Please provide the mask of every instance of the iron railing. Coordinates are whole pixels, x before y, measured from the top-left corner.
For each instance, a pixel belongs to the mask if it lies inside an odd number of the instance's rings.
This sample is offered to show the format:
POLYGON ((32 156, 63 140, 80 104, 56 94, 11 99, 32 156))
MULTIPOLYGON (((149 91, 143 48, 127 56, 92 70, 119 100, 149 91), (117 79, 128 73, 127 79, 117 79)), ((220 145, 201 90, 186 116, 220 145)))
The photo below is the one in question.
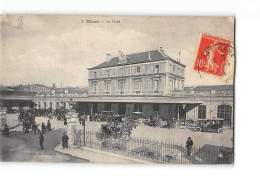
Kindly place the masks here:
MULTIPOLYGON (((188 152, 186 146, 182 144, 176 144, 168 142, 158 141, 132 137, 128 138, 115 139, 109 138, 103 140, 99 140, 96 136, 96 132, 92 131, 86 131, 85 140, 85 147, 87 147, 126 156, 156 163, 165 163, 188 164, 233 164, 234 156, 233 149, 221 146, 206 145, 198 148, 192 147, 190 151, 190 156, 187 155, 188 152)), ((84 143, 83 134, 84 134, 83 130, 74 129, 74 146, 82 146, 84 143)))

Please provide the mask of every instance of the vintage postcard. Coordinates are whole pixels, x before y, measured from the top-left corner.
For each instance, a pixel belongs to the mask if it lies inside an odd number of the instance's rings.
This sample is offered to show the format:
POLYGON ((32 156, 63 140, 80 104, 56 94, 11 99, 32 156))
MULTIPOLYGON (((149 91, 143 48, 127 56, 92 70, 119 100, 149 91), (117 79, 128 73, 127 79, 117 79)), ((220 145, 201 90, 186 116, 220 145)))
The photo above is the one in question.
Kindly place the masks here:
POLYGON ((234 76, 235 60, 234 17, 156 16, 52 15, 8 15, 1 15, 0 107, 1 111, 0 161, 5 162, 60 162, 126 164, 234 164, 234 76))

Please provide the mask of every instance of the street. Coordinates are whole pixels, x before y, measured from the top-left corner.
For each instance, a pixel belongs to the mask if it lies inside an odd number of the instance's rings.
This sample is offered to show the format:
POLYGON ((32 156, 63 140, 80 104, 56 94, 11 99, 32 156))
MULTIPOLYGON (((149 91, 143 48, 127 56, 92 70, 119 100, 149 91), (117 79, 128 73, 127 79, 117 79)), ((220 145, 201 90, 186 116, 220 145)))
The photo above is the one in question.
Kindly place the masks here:
MULTIPOLYGON (((40 150, 39 139, 39 135, 35 135, 32 131, 26 134, 22 131, 22 127, 18 127, 16 132, 11 132, 9 137, 3 137, 1 134, 0 139, 1 148, 0 152, 2 155, 2 161, 13 161, 18 162, 16 161, 25 162, 62 162, 83 163, 87 163, 88 161, 71 156, 60 153, 55 151, 54 148, 61 144, 61 139, 64 129, 61 128, 48 131, 44 134, 45 139, 44 146, 44 150, 40 150)), ((57 119, 52 119, 55 120, 57 119)))

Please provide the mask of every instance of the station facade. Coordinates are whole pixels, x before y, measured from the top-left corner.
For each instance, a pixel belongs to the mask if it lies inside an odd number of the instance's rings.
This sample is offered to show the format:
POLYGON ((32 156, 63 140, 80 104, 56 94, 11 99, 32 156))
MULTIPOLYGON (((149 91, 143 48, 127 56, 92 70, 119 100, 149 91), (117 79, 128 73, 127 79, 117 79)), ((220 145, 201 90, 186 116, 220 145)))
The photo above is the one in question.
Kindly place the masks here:
MULTIPOLYGON (((29 97, 34 103, 37 108, 48 108, 57 109, 61 107, 68 108, 71 101, 75 103, 79 112, 87 112, 88 114, 99 113, 103 111, 113 111, 118 114, 124 114, 129 115, 135 112, 142 112, 149 116, 159 116, 165 119, 172 117, 178 120, 185 119, 214 119, 223 118, 225 127, 233 127, 233 112, 234 108, 233 101, 234 97, 233 90, 233 85, 203 86, 185 87, 185 65, 177 61, 165 54, 164 50, 160 48, 161 49, 126 55, 121 52, 119 52, 117 57, 112 58, 108 53, 106 56, 106 61, 92 68, 88 68, 89 78, 88 80, 89 84, 88 93, 79 91, 75 92, 67 91, 63 93, 58 92, 38 93, 33 97, 29 97)), ((14 99, 18 98, 15 95, 14 99)))
POLYGON ((113 111, 119 114, 130 114, 134 112, 142 112, 149 116, 159 116, 166 119, 170 117, 181 119, 213 119, 224 118, 224 126, 233 126, 233 85, 207 86, 184 87, 185 77, 185 65, 177 61, 165 54, 164 49, 155 50, 126 55, 121 52, 118 53, 118 56, 112 58, 108 53, 106 61, 92 68, 88 68, 89 74, 89 91, 88 98, 78 103, 80 110, 87 110, 88 113, 99 113, 102 111, 113 111))

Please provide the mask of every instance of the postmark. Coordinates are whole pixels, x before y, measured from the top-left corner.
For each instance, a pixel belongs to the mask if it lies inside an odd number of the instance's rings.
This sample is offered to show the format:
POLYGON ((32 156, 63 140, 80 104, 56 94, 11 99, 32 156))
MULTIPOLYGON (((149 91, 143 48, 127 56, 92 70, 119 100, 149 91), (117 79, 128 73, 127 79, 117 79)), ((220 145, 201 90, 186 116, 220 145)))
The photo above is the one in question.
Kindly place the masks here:
POLYGON ((212 75, 218 77, 222 79, 226 82, 233 78, 234 68, 234 48, 231 41, 221 38, 210 35, 205 34, 201 34, 201 36, 197 53, 193 69, 198 72, 201 73, 212 75))

